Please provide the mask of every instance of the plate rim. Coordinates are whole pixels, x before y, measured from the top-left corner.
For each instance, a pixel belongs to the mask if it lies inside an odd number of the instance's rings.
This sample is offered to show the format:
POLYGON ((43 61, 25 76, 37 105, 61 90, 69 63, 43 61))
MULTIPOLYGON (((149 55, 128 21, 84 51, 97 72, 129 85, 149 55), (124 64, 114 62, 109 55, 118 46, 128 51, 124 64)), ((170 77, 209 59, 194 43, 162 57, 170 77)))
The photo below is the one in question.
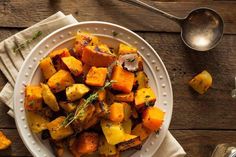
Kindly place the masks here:
MULTIPOLYGON (((108 22, 102 21, 83 21, 85 22, 81 22, 73 24, 68 25, 60 28, 56 30, 49 34, 36 44, 32 49, 25 59, 18 73, 15 85, 14 84, 13 101, 13 109, 15 112, 16 104, 16 99, 17 87, 20 83, 20 78, 21 78, 20 74, 22 73, 23 69, 26 65, 26 61, 30 59, 40 45, 47 40, 52 36, 68 28, 85 24, 102 24, 109 25, 114 27, 118 27, 121 29, 125 30, 125 31, 130 33, 138 38, 147 45, 158 59, 167 77, 167 81, 170 89, 170 108, 170 115, 167 123, 166 124, 167 127, 163 129, 165 129, 164 133, 164 137, 162 138, 159 146, 155 148, 155 151, 151 154, 154 155, 160 146, 163 142, 169 128, 170 123, 172 118, 173 110, 173 92, 172 85, 170 79, 169 74, 164 64, 164 63, 153 47, 145 40, 140 36, 131 30, 127 28, 120 25, 108 22)), ((19 124, 19 119, 15 117, 15 121, 17 128, 17 130, 24 144, 33 156, 37 156, 36 151, 32 150, 28 145, 25 138, 23 138, 23 131, 21 131, 19 124)))

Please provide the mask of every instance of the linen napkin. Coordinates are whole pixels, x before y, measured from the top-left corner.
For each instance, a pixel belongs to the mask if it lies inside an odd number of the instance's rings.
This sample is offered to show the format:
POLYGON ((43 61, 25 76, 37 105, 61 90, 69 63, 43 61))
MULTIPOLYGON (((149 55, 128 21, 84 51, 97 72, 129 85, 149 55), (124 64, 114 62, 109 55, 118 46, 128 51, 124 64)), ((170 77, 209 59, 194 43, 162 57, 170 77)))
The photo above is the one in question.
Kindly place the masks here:
MULTIPOLYGON (((0 93, 0 101, 6 105, 11 109, 7 112, 10 116, 14 117, 13 106, 13 91, 14 86, 17 76, 18 72, 26 57, 34 46, 43 38, 52 32, 64 26, 79 22, 71 15, 65 15, 61 12, 57 12, 57 13, 34 25, 8 38, 0 43, 0 69, 7 79, 8 81, 0 93), (16 53, 13 47, 20 47, 22 43, 33 37, 36 32, 44 32, 39 35, 37 39, 33 40, 21 49, 16 53)), ((168 132, 161 146, 158 150, 153 157, 182 157, 186 154, 183 149, 173 136, 168 132)))

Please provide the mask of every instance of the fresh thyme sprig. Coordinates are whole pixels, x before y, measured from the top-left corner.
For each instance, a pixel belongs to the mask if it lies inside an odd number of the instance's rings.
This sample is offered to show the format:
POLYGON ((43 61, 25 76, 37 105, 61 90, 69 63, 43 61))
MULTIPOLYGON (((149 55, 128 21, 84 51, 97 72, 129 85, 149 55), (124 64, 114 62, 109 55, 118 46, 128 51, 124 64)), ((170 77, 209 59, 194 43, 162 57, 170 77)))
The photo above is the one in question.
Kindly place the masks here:
POLYGON ((98 98, 98 93, 106 88, 111 86, 111 85, 116 81, 112 80, 108 82, 106 82, 106 84, 94 93, 89 96, 81 105, 77 106, 77 108, 74 114, 72 113, 69 114, 63 122, 62 125, 62 127, 66 127, 70 125, 70 124, 76 120, 81 118, 81 116, 82 118, 88 105, 98 98))
POLYGON ((18 46, 13 47, 13 52, 16 53, 23 49, 27 48, 25 47, 27 46, 33 41, 35 40, 42 35, 42 31, 38 31, 34 34, 33 35, 31 38, 32 39, 28 39, 24 41, 24 42, 17 45, 18 46))

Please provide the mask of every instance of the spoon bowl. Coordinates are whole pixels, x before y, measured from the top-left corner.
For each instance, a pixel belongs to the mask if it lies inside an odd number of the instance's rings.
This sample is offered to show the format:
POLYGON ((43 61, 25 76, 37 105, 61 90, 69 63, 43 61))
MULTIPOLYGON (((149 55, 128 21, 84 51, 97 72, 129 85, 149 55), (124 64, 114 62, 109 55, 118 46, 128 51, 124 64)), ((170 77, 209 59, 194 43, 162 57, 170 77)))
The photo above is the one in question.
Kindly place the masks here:
POLYGON ((182 28, 181 35, 183 42, 189 47, 195 50, 200 51, 206 51, 211 49, 217 45, 220 41, 223 35, 223 31, 224 25, 223 19, 214 10, 207 8, 199 8, 194 10, 193 10, 180 24, 182 28))

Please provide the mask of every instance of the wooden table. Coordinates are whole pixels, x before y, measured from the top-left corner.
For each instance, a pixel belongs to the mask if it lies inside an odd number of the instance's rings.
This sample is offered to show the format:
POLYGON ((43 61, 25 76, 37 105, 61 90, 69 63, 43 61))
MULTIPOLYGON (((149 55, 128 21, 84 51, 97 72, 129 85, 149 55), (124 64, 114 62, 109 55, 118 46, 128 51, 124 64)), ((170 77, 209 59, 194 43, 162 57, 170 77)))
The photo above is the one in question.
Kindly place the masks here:
MULTIPOLYGON (((164 18, 141 9, 113 0, 34 0, 30 1, 26 0, 2 0, 0 3, 0 40, 3 40, 13 34, 39 21, 60 10, 67 14, 72 14, 80 21, 98 20, 112 22, 126 27, 134 31, 140 35, 153 46, 164 62, 168 70, 172 82, 174 95, 174 107, 172 121, 170 126, 170 130, 186 151, 189 157, 209 157, 216 145, 220 143, 236 141, 236 100, 232 99, 230 93, 234 85, 234 78, 236 74, 236 2, 223 0, 174 0, 170 2, 166 0, 157 1, 153 0, 154 5, 170 13, 183 17, 192 9, 202 6, 210 7, 218 11, 224 19, 225 23, 225 34, 220 44, 214 49, 205 53, 195 52, 183 45, 179 34, 180 28, 174 23, 164 18), (205 69, 212 74, 214 81, 212 88, 204 95, 199 95, 188 87, 188 81, 196 74, 205 69)), ((4 131, 13 142, 12 148, 0 152, 0 156, 31 156, 22 142, 17 132, 14 120, 6 114, 9 109, 0 103, 0 129, 4 131)), ((2 73, 0 73, 0 89, 4 86, 6 80, 2 73)))

